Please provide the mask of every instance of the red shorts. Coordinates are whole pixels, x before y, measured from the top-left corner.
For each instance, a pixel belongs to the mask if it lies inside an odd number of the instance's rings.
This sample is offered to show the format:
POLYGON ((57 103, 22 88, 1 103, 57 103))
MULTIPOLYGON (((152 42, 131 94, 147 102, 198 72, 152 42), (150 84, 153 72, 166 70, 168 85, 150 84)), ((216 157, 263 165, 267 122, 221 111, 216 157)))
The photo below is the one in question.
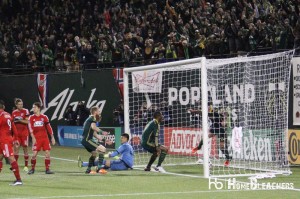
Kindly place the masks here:
POLYGON ((46 139, 36 139, 36 143, 34 145, 32 149, 34 151, 41 151, 42 148, 43 150, 44 151, 51 150, 51 148, 50 143, 48 138, 44 138, 46 139))
POLYGON ((25 147, 29 146, 28 145, 28 135, 24 136, 26 135, 20 135, 22 136, 18 136, 17 139, 19 142, 20 146, 25 147))
POLYGON ((14 156, 13 147, 13 143, 11 142, 3 142, 5 143, 0 143, 0 155, 2 155, 3 153, 4 157, 6 157, 7 158, 11 156, 14 156))

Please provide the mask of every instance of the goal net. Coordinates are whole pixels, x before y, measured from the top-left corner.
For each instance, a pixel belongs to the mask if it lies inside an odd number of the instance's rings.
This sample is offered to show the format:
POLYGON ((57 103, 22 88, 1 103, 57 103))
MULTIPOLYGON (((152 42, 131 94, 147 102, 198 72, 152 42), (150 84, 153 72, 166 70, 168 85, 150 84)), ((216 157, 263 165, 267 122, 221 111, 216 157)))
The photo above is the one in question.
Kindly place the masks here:
POLYGON ((159 143, 168 147, 169 152, 163 165, 182 165, 200 163, 204 162, 204 176, 254 175, 260 173, 290 173, 287 161, 287 114, 290 67, 293 51, 252 57, 241 57, 226 59, 211 59, 200 58, 175 62, 124 69, 124 97, 125 131, 131 134, 131 143, 135 151, 135 166, 146 166, 151 154, 146 152, 141 145, 142 133, 146 124, 153 119, 153 113, 158 110, 162 112, 164 120, 161 124, 159 135, 159 143), (191 152, 193 148, 199 145, 203 138, 203 147, 195 153, 191 152), (227 159, 231 161, 228 166, 223 164, 227 159), (219 126, 213 125, 219 122, 219 126), (211 130, 218 128, 223 130, 211 130))

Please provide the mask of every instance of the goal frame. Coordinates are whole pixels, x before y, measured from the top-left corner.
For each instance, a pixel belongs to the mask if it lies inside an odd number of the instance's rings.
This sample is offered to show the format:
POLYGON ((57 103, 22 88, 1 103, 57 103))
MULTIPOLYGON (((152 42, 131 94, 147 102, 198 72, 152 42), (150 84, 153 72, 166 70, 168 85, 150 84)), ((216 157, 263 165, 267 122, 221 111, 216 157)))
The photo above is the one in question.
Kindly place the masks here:
POLYGON ((202 103, 201 105, 203 109, 202 114, 202 121, 203 143, 203 159, 204 177, 209 178, 209 162, 208 139, 208 96, 207 77, 206 58, 202 57, 198 58, 177 61, 160 64, 155 64, 144 66, 128 68, 124 68, 123 74, 124 88, 124 128, 125 132, 130 132, 129 119, 129 95, 128 90, 129 92, 129 86, 128 88, 129 82, 128 73, 131 72, 139 71, 156 69, 165 68, 169 68, 187 64, 201 63, 201 91, 202 89, 201 95, 202 103))
MULTIPOLYGON (((201 73, 201 79, 200 83, 199 88, 201 88, 201 97, 202 119, 201 126, 202 130, 203 148, 202 146, 203 154, 203 174, 204 178, 217 177, 227 177, 250 176, 257 175, 260 173, 238 174, 214 175, 210 175, 209 155, 208 144, 208 129, 209 131, 208 122, 208 85, 208 66, 211 67, 211 61, 216 61, 204 58, 206 57, 197 58, 177 61, 160 64, 155 64, 144 66, 129 68, 124 68, 123 75, 124 81, 124 128, 125 132, 130 132, 130 124, 129 117, 130 113, 129 100, 129 73, 138 71, 157 70, 163 68, 167 69, 169 68, 191 64, 195 64, 199 63, 199 70, 201 73)), ((245 58, 244 56, 245 60, 237 61, 235 62, 244 62, 248 59, 251 59, 251 61, 257 61, 263 59, 264 57, 273 58, 281 57, 277 54, 281 53, 275 53, 273 54, 250 57, 245 58)), ((263 173, 284 174, 291 174, 290 170, 287 171, 267 170, 256 168, 251 169, 252 170, 262 171, 263 173)), ((220 62, 217 62, 213 65, 217 67, 224 64, 224 63, 221 59, 220 62)), ((236 60, 238 58, 230 58, 228 59, 224 59, 226 63, 230 63, 232 60, 236 60)), ((288 80, 291 72, 291 63, 288 69, 288 80)), ((290 82, 287 82, 287 88, 289 91, 290 82)), ((287 156, 287 149, 284 149, 285 153, 284 156, 287 156)), ((284 138, 283 142, 287 142, 285 134, 284 138)), ((289 53, 293 51, 281 52, 284 53, 289 53)), ((288 120, 288 116, 286 116, 286 123, 288 120)), ((286 100, 288 103, 288 94, 286 100)), ((198 65, 196 68, 198 69, 198 65)))

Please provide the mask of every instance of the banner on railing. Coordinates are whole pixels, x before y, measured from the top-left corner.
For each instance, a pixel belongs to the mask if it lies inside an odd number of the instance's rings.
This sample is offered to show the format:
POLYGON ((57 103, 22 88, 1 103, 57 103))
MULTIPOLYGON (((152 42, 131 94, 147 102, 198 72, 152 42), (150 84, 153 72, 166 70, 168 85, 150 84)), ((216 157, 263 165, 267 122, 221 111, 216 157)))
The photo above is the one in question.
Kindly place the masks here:
POLYGON ((293 69, 293 125, 300 125, 300 57, 296 57, 292 59, 293 69))
MULTIPOLYGON (((83 127, 81 126, 58 126, 57 128, 58 132, 58 136, 59 144, 62 146, 78 147, 82 148, 83 147, 81 143, 82 139, 83 127)), ((101 141, 98 143, 103 145, 108 149, 115 149, 119 147, 121 143, 120 142, 120 137, 122 132, 122 128, 120 127, 101 127, 102 130, 107 132, 107 135, 104 136, 106 141, 112 141, 108 145, 107 142, 101 142, 101 141)), ((94 141, 97 142, 97 140, 94 141)))
POLYGON ((300 130, 290 129, 289 128, 288 135, 288 149, 289 153, 288 158, 290 163, 292 164, 296 164, 300 165, 300 130))
POLYGON ((47 74, 38 73, 37 78, 38 93, 39 99, 42 104, 44 107, 45 108, 49 107, 48 106, 48 79, 47 74))

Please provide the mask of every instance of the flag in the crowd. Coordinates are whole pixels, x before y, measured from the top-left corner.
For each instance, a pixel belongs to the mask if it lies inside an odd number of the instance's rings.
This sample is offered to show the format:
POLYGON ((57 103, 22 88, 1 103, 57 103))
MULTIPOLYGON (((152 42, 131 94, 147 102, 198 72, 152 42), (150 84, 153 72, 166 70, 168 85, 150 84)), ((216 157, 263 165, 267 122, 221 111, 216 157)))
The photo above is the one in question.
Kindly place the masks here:
POLYGON ((38 73, 37 78, 38 93, 40 102, 41 102, 45 109, 46 108, 48 107, 48 79, 47 74, 44 74, 38 73))
POLYGON ((116 83, 117 83, 120 94, 123 99, 124 94, 124 90, 123 75, 123 68, 116 68, 118 69, 113 69, 113 75, 116 83))

